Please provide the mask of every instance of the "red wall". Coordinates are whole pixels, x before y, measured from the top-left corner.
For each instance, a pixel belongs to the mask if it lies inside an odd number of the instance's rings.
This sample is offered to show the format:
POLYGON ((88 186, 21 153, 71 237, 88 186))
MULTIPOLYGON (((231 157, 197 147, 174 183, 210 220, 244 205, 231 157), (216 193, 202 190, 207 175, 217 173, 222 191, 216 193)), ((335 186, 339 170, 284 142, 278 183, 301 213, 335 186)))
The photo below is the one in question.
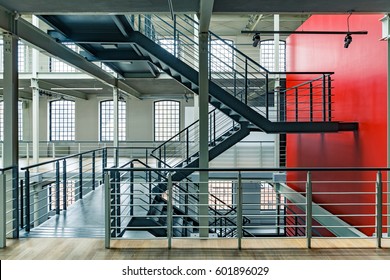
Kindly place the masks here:
MULTIPOLYGON (((287 134, 287 167, 386 167, 387 140, 387 43, 378 40, 381 36, 381 23, 379 19, 384 15, 351 15, 350 20, 350 30, 367 30, 369 35, 353 35, 353 40, 348 49, 343 46, 344 35, 291 35, 287 41, 287 61, 288 71, 334 71, 333 80, 333 112, 334 120, 341 121, 355 121, 359 123, 359 128, 357 132, 345 132, 325 134, 287 134)), ((313 15, 297 30, 347 30, 347 15, 313 15)), ((374 183, 354 185, 350 184, 327 185, 315 186, 316 190, 329 191, 364 191, 373 190, 374 183)), ((348 196, 324 196, 314 195, 313 199, 317 202, 338 202, 342 201, 357 202, 374 202, 374 196, 362 195, 352 198, 348 196)), ((313 173, 314 179, 340 180, 345 175, 352 179, 375 180, 375 173, 357 174, 343 174, 332 172, 325 174, 313 173)), ((374 213, 374 208, 370 206, 351 207, 327 206, 328 210, 334 213, 351 213, 355 212, 374 213)), ((344 217, 346 221, 356 226, 368 224, 374 224, 374 218, 350 217, 344 217)), ((293 86, 300 77, 287 75, 287 88, 293 86)), ((305 179, 304 174, 288 173, 288 180, 305 179)), ((373 229, 359 229, 369 235, 373 234, 373 229)), ((304 186, 295 185, 298 190, 304 186)))

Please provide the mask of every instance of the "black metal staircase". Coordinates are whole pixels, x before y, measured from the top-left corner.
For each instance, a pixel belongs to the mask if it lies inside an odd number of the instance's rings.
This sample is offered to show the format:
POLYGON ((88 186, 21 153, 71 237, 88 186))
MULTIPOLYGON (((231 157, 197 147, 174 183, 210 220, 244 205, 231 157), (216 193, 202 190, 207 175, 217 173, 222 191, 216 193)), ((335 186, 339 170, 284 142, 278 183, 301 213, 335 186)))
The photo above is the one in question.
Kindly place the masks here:
MULTIPOLYGON (((224 43, 223 39, 209 31, 210 40, 216 39, 220 41, 224 48, 228 48, 233 55, 234 64, 228 65, 214 54, 210 53, 209 78, 209 86, 210 104, 219 109, 236 121, 245 120, 253 126, 267 133, 303 133, 348 131, 357 129, 357 124, 332 121, 331 116, 331 72, 310 72, 308 81, 294 87, 294 92, 291 88, 279 90, 279 98, 285 101, 283 105, 277 104, 271 100, 276 95, 273 86, 281 73, 270 72, 231 45, 224 43), (288 111, 290 107, 288 101, 303 112, 310 111, 306 119, 300 118, 280 119, 280 110, 288 111), (224 69, 220 72, 216 69, 218 66, 224 69), (320 92, 315 90, 321 88, 320 92), (321 102, 316 101, 321 98, 321 102)), ((194 93, 199 95, 199 74, 197 70, 197 61, 198 43, 194 34, 188 35, 186 24, 190 26, 196 26, 196 22, 189 17, 179 18, 175 16, 175 21, 172 25, 155 15, 155 20, 160 24, 156 26, 152 18, 145 18, 145 28, 142 33, 135 30, 129 34, 128 40, 133 43, 133 48, 138 55, 144 57, 194 93), (160 39, 172 36, 176 39, 180 35, 184 43, 178 43, 178 46, 184 45, 183 55, 172 53, 161 47, 158 43, 160 39), (158 30, 163 33, 169 33, 165 35, 159 35, 158 30), (180 25, 184 31, 179 30, 180 25)))
MULTIPOLYGON (((149 171, 147 174, 134 176, 134 171, 131 176, 133 187, 133 193, 135 193, 134 186, 137 185, 137 191, 145 195, 148 199, 142 199, 142 204, 146 205, 150 204, 150 207, 146 208, 138 204, 142 209, 144 213, 139 216, 132 217, 125 230, 145 230, 158 237, 167 237, 167 209, 168 201, 163 196, 167 188, 167 178, 161 171, 149 171)), ((179 237, 188 236, 192 233, 197 233, 199 222, 197 218, 199 199, 196 191, 200 186, 187 179, 185 189, 181 184, 173 183, 174 192, 184 194, 182 195, 173 196, 173 236, 179 237)), ((215 195, 210 194, 211 199, 224 206, 224 211, 219 210, 215 207, 209 205, 209 231, 216 234, 220 237, 233 237, 237 232, 235 227, 237 223, 237 217, 235 216, 237 212, 236 207, 227 204, 215 195)), ((133 160, 130 164, 131 168, 136 164, 143 167, 152 168, 139 160, 133 160)), ((249 218, 243 217, 243 225, 250 224, 249 218)), ((254 236, 249 232, 244 230, 245 236, 254 236)))
MULTIPOLYGON (((289 88, 277 88, 278 82, 282 74, 269 71, 213 33, 209 31, 209 103, 214 107, 209 115, 209 156, 211 160, 246 137, 253 130, 259 130, 268 133, 317 133, 357 130, 357 123, 336 121, 333 117, 331 72, 298 73, 307 75, 306 80, 289 88), (217 53, 227 51, 231 60, 223 60, 217 53), (219 48, 213 48, 212 42, 217 42, 219 48)), ((122 49, 126 59, 146 60, 148 65, 153 64, 153 77, 157 76, 155 66, 159 68, 192 92, 199 95, 199 82, 198 61, 199 50, 198 37, 198 23, 189 16, 176 15, 172 21, 160 16, 143 15, 133 16, 117 15, 112 18, 118 28, 99 41, 93 40, 97 37, 79 38, 64 28, 57 28, 62 32, 52 33, 60 40, 69 40, 79 41, 81 46, 94 57, 99 58, 103 44, 122 49), (161 47, 162 40, 172 40, 172 48, 161 47)), ((184 167, 197 167, 199 163, 198 130, 198 122, 191 125, 155 149, 152 154, 157 160, 160 167, 183 167, 183 171, 172 173, 172 181, 179 182, 187 178, 192 173, 184 167)), ((159 182, 154 184, 152 202, 153 206, 147 210, 150 216, 157 210, 163 217, 166 210, 166 201, 163 195, 167 189, 166 174, 158 174, 159 182)), ((49 24, 59 27, 62 20, 67 23, 69 16, 42 16, 49 24)), ((213 222, 227 225, 236 222, 225 218, 221 212, 220 218, 213 222)), ((163 219, 149 221, 149 228, 165 224, 163 219)), ((177 214, 191 215, 188 209, 174 208, 177 214)), ((111 63, 114 69, 119 69, 123 59, 118 59, 117 64, 111 63)), ((90 16, 90 28, 94 28, 95 17, 90 16)), ((133 225, 141 225, 142 221, 133 218, 133 225)), ((197 197, 188 196, 196 206, 197 197)), ((211 215, 215 215, 217 210, 209 208, 211 215)), ((193 224, 198 222, 190 218, 187 222, 193 224)), ((195 191, 198 186, 189 181, 195 191)), ((166 233, 153 231, 157 236, 166 233)), ((100 33, 97 26, 94 33, 100 33)), ((190 212, 197 213, 195 207, 190 212)), ((105 21, 111 21, 106 16, 105 21)), ((175 188, 181 188, 178 183, 175 188)), ((225 234, 236 234, 231 232, 225 234)))

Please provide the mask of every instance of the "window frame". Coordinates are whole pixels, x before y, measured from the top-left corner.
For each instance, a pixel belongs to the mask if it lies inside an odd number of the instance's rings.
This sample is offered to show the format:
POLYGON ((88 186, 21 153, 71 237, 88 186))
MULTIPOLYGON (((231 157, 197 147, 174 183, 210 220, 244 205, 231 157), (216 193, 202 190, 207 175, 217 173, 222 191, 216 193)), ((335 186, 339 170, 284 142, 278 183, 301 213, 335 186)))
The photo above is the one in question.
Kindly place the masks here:
MULTIPOLYGON (((180 101, 174 100, 157 100, 159 101, 154 101, 153 112, 153 123, 154 131, 153 135, 154 141, 159 142, 164 142, 170 139, 181 131, 181 105, 180 101), (156 106, 158 103, 162 103, 163 102, 172 102, 176 104, 177 104, 177 131, 173 132, 169 135, 165 137, 159 138, 157 140, 157 123, 156 106)), ((179 141, 179 137, 176 138, 178 139, 173 139, 173 141, 179 141)), ((171 126, 173 125, 167 124, 171 126)), ((173 115, 172 113, 171 116, 173 115)))
MULTIPOLYGON (((75 114, 76 110, 76 105, 74 100, 61 99, 57 99, 55 100, 51 100, 49 103, 49 140, 52 141, 61 141, 66 142, 71 141, 75 141, 76 137, 76 118, 75 114), (57 102, 72 102, 68 104, 73 104, 73 109, 72 107, 70 111, 73 111, 72 119, 71 124, 71 137, 65 137, 68 138, 72 138, 70 139, 53 139, 53 105, 57 102)), ((60 121, 65 119, 64 117, 63 119, 59 119, 58 124, 59 128, 62 123, 64 122, 60 121)), ((64 107, 59 110, 64 111, 64 107)), ((66 123, 69 124, 68 120, 66 123)), ((61 129, 58 131, 61 132, 61 129)), ((69 111, 69 109, 65 110, 69 111)), ((62 137, 57 137, 60 138, 62 137)))
MULTIPOLYGON (((119 109, 118 116, 119 117, 118 124, 118 140, 121 141, 126 141, 127 136, 126 131, 126 126, 127 114, 126 105, 127 105, 126 101, 122 100, 118 100, 118 111, 119 109), (124 130, 122 134, 121 131, 121 120, 124 121, 124 125, 122 122, 122 126, 124 130), (121 115, 121 106, 120 104, 124 105, 123 106, 123 110, 124 115, 121 115)), ((108 142, 113 141, 113 127, 112 130, 112 138, 109 134, 108 141, 107 139, 103 140, 103 128, 102 130, 103 121, 102 123, 103 117, 103 113, 102 109, 103 105, 110 102, 112 105, 112 110, 110 107, 110 111, 111 109, 113 115, 113 102, 115 102, 111 99, 107 99, 99 102, 99 140, 102 142, 108 142)))
MULTIPOLYGON (((270 71, 274 71, 274 58, 275 54, 274 51, 274 47, 275 43, 273 39, 267 39, 265 40, 261 40, 259 46, 259 52, 260 52, 259 56, 260 65, 264 67, 266 69, 270 71), (272 49, 272 52, 266 52, 264 56, 263 55, 263 46, 266 46, 268 51, 272 49), (269 61, 273 61, 271 65, 269 61), (266 58, 263 57, 266 56, 266 58)), ((286 72, 286 52, 287 48, 286 41, 282 40, 279 40, 279 72, 286 72), (283 53, 283 58, 281 57, 280 53, 283 53), (283 52, 280 52, 282 48, 283 52)))

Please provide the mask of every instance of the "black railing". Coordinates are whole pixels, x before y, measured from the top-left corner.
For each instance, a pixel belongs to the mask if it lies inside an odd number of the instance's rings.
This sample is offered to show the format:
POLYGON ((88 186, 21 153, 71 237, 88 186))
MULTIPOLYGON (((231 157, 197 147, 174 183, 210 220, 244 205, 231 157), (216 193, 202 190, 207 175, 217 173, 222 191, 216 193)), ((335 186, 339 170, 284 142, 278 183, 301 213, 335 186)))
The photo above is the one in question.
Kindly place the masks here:
POLYGON ((26 174, 21 182, 20 202, 21 200, 20 215, 20 227, 29 232, 32 227, 37 226, 49 217, 55 214, 60 214, 61 211, 66 210, 69 205, 83 198, 86 193, 95 190, 98 181, 103 181, 102 173, 107 164, 107 148, 102 148, 94 150, 64 157, 36 164, 30 165, 20 169, 26 174), (99 163, 96 159, 99 158, 99 163))
MULTIPOLYGON (((184 204, 184 207, 175 207, 175 211, 179 212, 179 214, 185 216, 193 221, 198 222, 195 218, 191 218, 191 214, 195 216, 198 215, 197 205, 199 202, 199 198, 195 194, 188 191, 189 188, 195 191, 199 189, 199 185, 194 183, 188 178, 187 178, 185 183, 174 183, 173 185, 176 190, 175 192, 181 194, 173 199, 176 204, 184 204), (188 186, 185 189, 182 185, 184 184, 188 186)), ((162 190, 160 184, 167 185, 168 179, 164 172, 155 171, 149 166, 137 159, 135 159, 126 164, 131 169, 129 177, 133 180, 129 182, 131 187, 130 194, 134 191, 133 185, 135 184, 134 179, 134 172, 133 170, 135 163, 143 167, 148 168, 145 172, 145 177, 143 177, 146 181, 147 186, 143 185, 146 189, 147 193, 151 195, 148 203, 152 205, 155 199, 151 196, 159 196, 159 199, 162 199, 162 193, 156 193, 156 190, 165 192, 166 187, 162 190)), ((210 227, 217 227, 221 223, 226 227, 234 227, 238 224, 236 220, 233 216, 237 213, 237 207, 229 204, 212 194, 209 194, 210 200, 224 209, 225 210, 217 210, 216 207, 209 206, 209 211, 211 214, 210 223, 210 227)), ((229 228, 224 229, 219 231, 219 236, 223 237, 230 236, 232 232, 237 233, 229 228)), ((249 224, 250 220, 244 216, 243 221, 244 224, 249 224)), ((244 230, 246 235, 251 235, 250 233, 244 230)), ((119 175, 115 175, 114 178, 119 178, 119 175)), ((121 167, 126 169, 125 166, 121 167)), ((121 182, 115 182, 118 184, 121 182)))
MULTIPOLYGON (((196 121, 179 132, 151 151, 151 156, 155 158, 158 161, 159 167, 172 167, 177 166, 180 164, 188 164, 191 160, 192 157, 198 158, 199 154, 199 121, 196 121)), ((208 115, 209 128, 208 135, 208 143, 209 147, 214 147, 220 138, 230 131, 241 128, 239 124, 217 109, 212 109, 208 115)))

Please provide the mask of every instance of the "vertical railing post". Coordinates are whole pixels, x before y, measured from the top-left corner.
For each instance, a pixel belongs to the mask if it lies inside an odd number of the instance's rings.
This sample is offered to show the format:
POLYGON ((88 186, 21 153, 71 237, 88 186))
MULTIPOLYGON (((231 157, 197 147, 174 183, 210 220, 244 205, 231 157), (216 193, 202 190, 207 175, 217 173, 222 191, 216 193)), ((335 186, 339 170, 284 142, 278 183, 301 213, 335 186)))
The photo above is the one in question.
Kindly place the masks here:
POLYGON ((295 88, 295 121, 298 122, 299 114, 298 112, 299 108, 299 103, 298 92, 298 88, 295 88))
POLYGON ((162 146, 164 147, 164 165, 165 163, 164 169, 166 166, 167 160, 166 149, 166 145, 162 146))
MULTIPOLYGON (((185 220, 186 222, 189 214, 189 183, 188 184, 189 179, 187 179, 185 184, 186 188, 186 190, 184 196, 185 210, 184 208, 185 216, 185 220)), ((185 236, 189 235, 188 234, 188 229, 189 228, 185 227, 185 236)), ((185 225, 187 224, 182 223, 185 225)))
POLYGON ((20 183, 20 228, 22 229, 24 226, 24 180, 21 180, 20 183))
POLYGON ((311 248, 312 230, 312 188, 311 173, 309 170, 307 173, 306 192, 306 232, 307 244, 307 248, 311 248))
POLYGON ((213 145, 216 145, 216 114, 214 110, 213 115, 213 145))
POLYGON ((104 181, 105 179, 104 174, 104 170, 107 166, 107 148, 104 148, 102 151, 102 177, 104 183, 106 181, 104 181))
POLYGON ((313 85, 311 81, 310 83, 310 87, 309 85, 310 93, 309 91, 310 97, 310 121, 313 121, 313 85))
POLYGON ((325 74, 323 74, 322 83, 322 110, 323 120, 325 123, 326 119, 326 78, 325 74))
POLYGON ((79 199, 82 199, 83 197, 83 188, 82 190, 83 184, 83 156, 81 153, 79 156, 79 199))
POLYGON ((381 171, 378 171, 376 181, 376 225, 377 243, 377 247, 380 248, 382 247, 381 243, 382 235, 382 230, 383 206, 383 193, 382 176, 381 171))
POLYGON ((236 71, 234 71, 233 76, 233 88, 234 86, 233 92, 235 97, 237 97, 237 75, 236 71))
POLYGON ((11 186, 12 184, 13 192, 13 198, 15 198, 12 204, 13 210, 13 217, 15 217, 13 220, 13 228, 12 237, 16 239, 17 238, 19 238, 19 229, 18 231, 19 223, 19 199, 18 201, 19 193, 19 176, 18 167, 14 166, 11 171, 12 181, 11 186))
POLYGON ((168 192, 167 211, 167 231, 168 245, 168 249, 171 249, 172 245, 173 227, 173 191, 172 176, 170 172, 168 175, 168 192))
POLYGON ((209 131, 208 135, 209 139, 209 145, 212 145, 212 138, 213 134, 212 132, 213 128, 212 125, 213 123, 212 118, 212 114, 209 114, 208 119, 209 122, 208 127, 209 131))
POLYGON ((239 172, 238 175, 238 180, 237 199, 237 231, 238 245, 238 249, 241 249, 242 247, 243 226, 243 196, 242 179, 241 172, 239 172))
POLYGON ((190 159, 189 158, 189 129, 186 129, 186 161, 188 165, 190 159))
POLYGON ((152 174, 150 170, 149 173, 149 177, 145 179, 148 180, 149 184, 148 183, 149 187, 148 190, 149 192, 148 191, 149 196, 148 194, 149 200, 149 204, 152 204, 152 174))
POLYGON ((26 222, 26 232, 29 232, 30 230, 30 191, 30 173, 29 169, 26 169, 25 174, 25 195, 26 195, 25 200, 25 204, 26 222))
POLYGON ((96 180, 96 155, 94 150, 92 153, 92 190, 95 190, 96 180))
POLYGON ((212 53, 211 46, 212 48, 211 41, 212 43, 211 35, 209 35, 208 42, 208 69, 209 81, 213 80, 212 79, 212 53))
POLYGON ((332 117, 332 90, 331 79, 331 75, 328 75, 328 120, 331 121, 332 117))
POLYGON ((114 174, 114 181, 115 187, 113 188, 115 191, 115 200, 116 208, 115 206, 116 214, 116 236, 120 236, 119 235, 121 231, 121 186, 120 177, 121 179, 120 173, 119 171, 115 171, 114 174))
POLYGON ((67 210, 67 163, 65 158, 63 161, 63 210, 67 210))
POLYGON ((55 164, 56 165, 56 169, 55 186, 56 191, 55 195, 56 203, 56 213, 57 215, 60 214, 60 163, 58 159, 55 164))
POLYGON ((103 174, 104 178, 104 182, 105 204, 105 248, 110 248, 111 230, 111 215, 110 210, 111 212, 111 206, 110 181, 110 177, 108 172, 107 172, 103 174))
POLYGON ((173 17, 173 22, 174 20, 173 24, 174 44, 174 56, 177 57, 177 28, 176 13, 173 17))
POLYGON ((245 88, 245 94, 244 96, 245 104, 247 104, 248 90, 248 62, 246 57, 245 60, 245 73, 244 80, 245 86, 244 84, 245 88))
POLYGON ((3 172, 0 175, 0 216, 1 214, 0 221, 0 248, 5 248, 6 246, 6 196, 6 176, 3 172))
POLYGON ((277 183, 275 184, 276 200, 276 209, 277 213, 276 215, 277 221, 276 219, 277 231, 277 236, 280 236, 281 225, 280 222, 280 218, 281 202, 280 187, 279 183, 277 183))
MULTIPOLYGON (((132 216, 134 213, 134 174, 133 167, 134 169, 134 164, 132 161, 130 164, 131 171, 130 172, 130 215, 132 216)), ((150 172, 149 170, 148 172, 150 172)))
POLYGON ((265 87, 266 89, 265 96, 265 100, 266 114, 266 118, 269 119, 269 98, 268 94, 269 90, 269 84, 268 86, 269 80, 269 75, 270 74, 266 73, 266 83, 265 87))

